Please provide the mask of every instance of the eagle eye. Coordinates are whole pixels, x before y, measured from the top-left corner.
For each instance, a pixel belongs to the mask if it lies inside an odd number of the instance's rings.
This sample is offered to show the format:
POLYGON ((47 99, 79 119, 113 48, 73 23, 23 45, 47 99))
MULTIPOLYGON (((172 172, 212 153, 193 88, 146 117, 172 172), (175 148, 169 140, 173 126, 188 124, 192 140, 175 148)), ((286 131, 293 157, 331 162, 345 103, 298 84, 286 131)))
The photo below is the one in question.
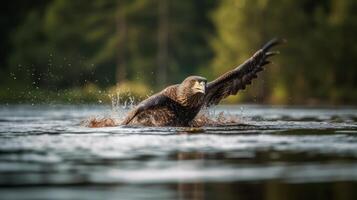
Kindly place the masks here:
POLYGON ((204 80, 199 80, 198 83, 202 84, 202 83, 206 84, 208 82, 204 80))

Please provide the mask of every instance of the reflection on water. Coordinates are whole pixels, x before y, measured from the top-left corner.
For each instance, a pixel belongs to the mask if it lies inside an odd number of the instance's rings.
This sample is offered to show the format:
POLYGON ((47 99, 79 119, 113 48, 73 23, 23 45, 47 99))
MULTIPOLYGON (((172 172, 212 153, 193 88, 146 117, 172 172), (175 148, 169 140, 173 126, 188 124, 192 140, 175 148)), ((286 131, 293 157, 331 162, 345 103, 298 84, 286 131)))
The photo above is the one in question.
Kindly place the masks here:
MULTIPOLYGON (((197 199, 197 200, 201 199, 205 199, 204 196, 205 193, 204 188, 204 183, 202 182, 192 183, 188 183, 184 180, 180 181, 180 179, 177 184, 177 188, 179 199, 197 199)), ((203 163, 204 161, 204 154, 199 152, 178 152, 176 157, 179 165, 180 165, 180 161, 181 162, 193 160, 203 163)))
POLYGON ((97 106, 35 106, 20 105, 16 106, 0 106, 0 199, 191 199, 357 199, 357 115, 356 108, 312 108, 244 106, 244 111, 239 107, 218 107, 214 113, 227 112, 240 118, 243 124, 194 128, 139 128, 121 127, 89 128, 81 126, 82 121, 91 117, 100 117, 118 120, 125 111, 119 110, 119 114, 111 111, 109 107, 97 106))

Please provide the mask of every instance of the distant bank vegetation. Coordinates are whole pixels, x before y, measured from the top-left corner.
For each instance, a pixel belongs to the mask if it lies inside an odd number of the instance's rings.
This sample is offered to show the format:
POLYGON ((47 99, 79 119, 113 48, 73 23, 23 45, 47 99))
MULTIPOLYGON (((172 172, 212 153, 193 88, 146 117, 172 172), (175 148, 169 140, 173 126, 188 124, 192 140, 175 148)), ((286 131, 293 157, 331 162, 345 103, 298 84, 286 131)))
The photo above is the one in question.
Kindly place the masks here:
POLYGON ((357 46, 357 0, 332 0, 322 1, 300 0, 206 0, 179 1, 159 0, 94 0, 90 1, 82 0, 46 0, 32 1, 14 0, 7 3, 5 17, 0 22, 2 28, 0 51, 0 103, 110 103, 113 96, 120 92, 123 98, 129 100, 131 96, 140 99, 170 84, 178 83, 188 75, 197 74, 212 79, 247 59, 262 44, 276 35, 288 39, 288 44, 280 48, 281 54, 275 61, 248 89, 237 96, 228 99, 226 103, 248 102, 257 103, 292 104, 357 104, 357 68, 356 64, 357 46))

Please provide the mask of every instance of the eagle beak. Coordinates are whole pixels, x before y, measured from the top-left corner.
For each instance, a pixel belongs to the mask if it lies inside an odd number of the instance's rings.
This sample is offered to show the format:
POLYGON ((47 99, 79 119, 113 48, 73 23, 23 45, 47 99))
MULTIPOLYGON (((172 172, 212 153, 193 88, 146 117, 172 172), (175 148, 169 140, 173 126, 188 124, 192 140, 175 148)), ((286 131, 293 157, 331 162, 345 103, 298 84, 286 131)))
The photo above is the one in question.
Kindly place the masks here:
POLYGON ((196 81, 193 87, 194 93, 201 93, 205 94, 205 86, 206 88, 205 83, 204 81, 198 82, 200 81, 196 81))

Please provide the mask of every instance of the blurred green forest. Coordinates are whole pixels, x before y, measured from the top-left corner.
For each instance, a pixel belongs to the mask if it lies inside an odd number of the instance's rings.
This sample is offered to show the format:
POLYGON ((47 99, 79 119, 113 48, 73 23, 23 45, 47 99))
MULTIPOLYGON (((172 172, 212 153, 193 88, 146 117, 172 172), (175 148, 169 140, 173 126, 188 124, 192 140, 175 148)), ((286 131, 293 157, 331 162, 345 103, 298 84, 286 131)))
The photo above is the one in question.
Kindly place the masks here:
POLYGON ((282 104, 357 104, 357 68, 356 64, 357 48, 357 1, 353 0, 213 0, 93 0, 89 1, 81 0, 13 0, 3 2, 1 7, 0 72, 0 103, 37 103, 66 102, 71 103, 108 102, 119 92, 125 97, 132 96, 139 99, 160 90, 167 85, 179 83, 187 76, 195 74, 205 76, 211 80, 247 59, 264 43, 274 37, 282 37, 287 39, 289 43, 279 47, 281 53, 274 61, 247 90, 227 100, 226 103, 246 102, 282 104))

